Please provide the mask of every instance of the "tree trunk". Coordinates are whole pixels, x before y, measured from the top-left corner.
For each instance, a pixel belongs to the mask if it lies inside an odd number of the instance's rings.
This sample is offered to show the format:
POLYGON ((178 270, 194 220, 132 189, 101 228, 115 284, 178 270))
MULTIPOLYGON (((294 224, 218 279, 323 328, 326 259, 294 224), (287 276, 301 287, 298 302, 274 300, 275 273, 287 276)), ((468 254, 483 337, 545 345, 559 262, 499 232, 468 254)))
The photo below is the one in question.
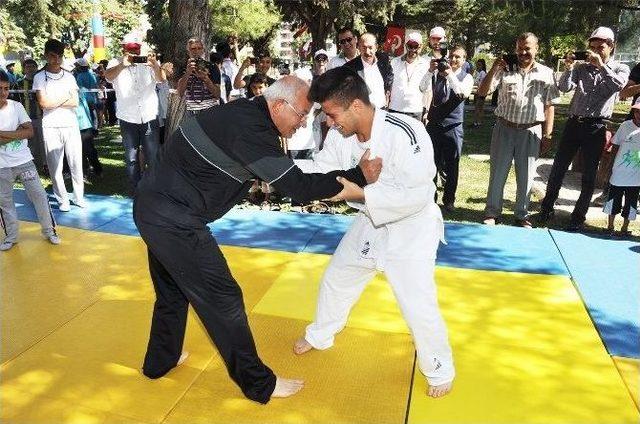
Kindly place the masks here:
MULTIPOLYGON (((188 57, 186 47, 187 40, 193 37, 203 39, 205 51, 209 52, 209 41, 211 13, 208 6, 208 0, 191 0, 187 1, 177 0, 170 0, 168 10, 172 31, 169 44, 169 56, 174 64, 176 70, 184 69, 188 57)), ((170 137, 180 123, 185 113, 185 106, 184 99, 175 94, 170 95, 165 128, 165 137, 170 137)), ((175 74, 170 83, 175 88, 179 75, 175 74)))

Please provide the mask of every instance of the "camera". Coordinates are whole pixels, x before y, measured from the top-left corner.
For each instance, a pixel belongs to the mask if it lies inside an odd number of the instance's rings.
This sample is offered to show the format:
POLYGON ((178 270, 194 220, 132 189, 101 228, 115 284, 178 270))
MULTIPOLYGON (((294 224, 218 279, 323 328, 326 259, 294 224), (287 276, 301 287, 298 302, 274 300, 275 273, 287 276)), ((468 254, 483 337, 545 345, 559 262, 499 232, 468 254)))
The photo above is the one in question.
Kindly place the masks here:
POLYGON ((509 54, 503 54, 502 59, 506 62, 507 66, 506 71, 509 72, 514 72, 518 71, 519 67, 518 66, 518 55, 513 53, 509 54))
POLYGON ((258 65, 259 61, 259 59, 255 57, 251 57, 250 60, 251 65, 258 65))
POLYGON ((147 56, 136 55, 131 57, 131 63, 138 64, 142 64, 147 63, 148 58, 147 57, 147 56))
POLYGON ((437 65, 437 70, 441 72, 445 71, 449 66, 448 61, 448 57, 449 53, 447 44, 441 43, 438 50, 440 55, 440 58, 436 59, 437 65))
POLYGON ((195 58, 195 63, 196 67, 199 71, 204 72, 209 70, 211 66, 211 62, 207 61, 206 60, 201 58, 197 58, 196 60, 195 58))
POLYGON ((574 60, 582 61, 586 61, 588 59, 589 55, 590 54, 586 51, 575 51, 574 53, 573 51, 573 56, 574 60))

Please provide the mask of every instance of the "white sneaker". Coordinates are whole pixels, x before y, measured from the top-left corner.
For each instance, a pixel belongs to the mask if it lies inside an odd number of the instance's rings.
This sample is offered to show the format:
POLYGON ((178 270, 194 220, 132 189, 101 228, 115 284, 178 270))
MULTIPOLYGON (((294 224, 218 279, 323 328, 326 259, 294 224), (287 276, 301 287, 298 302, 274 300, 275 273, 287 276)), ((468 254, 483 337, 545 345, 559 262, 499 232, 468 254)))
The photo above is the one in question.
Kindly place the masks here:
POLYGON ((66 203, 59 203, 59 210, 62 212, 69 212, 71 208, 70 207, 70 203, 68 202, 64 202, 66 203))
POLYGON ((81 208, 86 208, 87 206, 87 204, 85 200, 83 199, 81 200, 77 200, 73 202, 75 205, 81 208))
POLYGON ((61 242, 61 240, 59 236, 55 234, 50 234, 52 235, 47 236, 47 240, 52 244, 55 245, 59 245, 61 242))
POLYGON ((0 251, 6 251, 12 248, 15 243, 16 245, 16 242, 6 241, 2 241, 4 242, 0 243, 0 251))

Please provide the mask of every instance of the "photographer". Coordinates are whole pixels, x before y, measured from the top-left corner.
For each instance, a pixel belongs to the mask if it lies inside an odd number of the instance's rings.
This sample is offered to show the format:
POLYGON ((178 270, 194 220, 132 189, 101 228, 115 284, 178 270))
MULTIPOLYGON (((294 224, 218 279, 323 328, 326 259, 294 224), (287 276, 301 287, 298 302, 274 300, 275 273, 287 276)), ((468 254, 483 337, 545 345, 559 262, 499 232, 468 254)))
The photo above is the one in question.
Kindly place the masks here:
POLYGON ((611 59, 615 45, 613 31, 606 27, 599 27, 590 35, 585 62, 575 64, 574 55, 567 55, 565 62, 566 69, 560 78, 558 85, 561 91, 566 92, 575 90, 569 109, 569 116, 557 151, 549 178, 545 197, 542 202, 539 220, 543 223, 548 221, 553 215, 554 204, 558 197, 564 176, 576 152, 580 149, 584 164, 581 183, 581 192, 571 216, 571 220, 565 231, 580 231, 584 223, 594 189, 597 169, 606 139, 606 125, 604 120, 610 118, 613 112, 616 95, 627 83, 630 72, 627 66, 611 59))
POLYGON ((490 150, 490 179, 488 189, 484 223, 488 225, 494 225, 502 212, 504 186, 513 160, 516 176, 517 189, 515 211, 516 225, 531 229, 528 212, 533 176, 535 172, 535 164, 539 154, 547 151, 550 146, 554 115, 554 104, 559 98, 559 92, 551 69, 536 62, 535 58, 538 51, 538 39, 533 33, 527 32, 520 35, 516 41, 516 55, 505 55, 495 60, 492 67, 478 88, 477 95, 485 96, 499 87, 498 103, 495 110, 496 124, 493 129, 490 150))
POLYGON ((431 138, 434 149, 434 158, 437 169, 436 180, 439 175, 443 185, 443 204, 446 211, 450 212, 454 210, 455 195, 458 183, 459 163, 463 141, 464 100, 470 96, 473 86, 473 77, 462 67, 466 60, 466 50, 460 46, 456 46, 450 52, 448 58, 432 59, 428 71, 422 79, 419 89, 429 92, 432 99, 428 114, 428 123, 426 128, 431 138))
POLYGON ((128 35, 122 40, 123 56, 119 59, 111 59, 104 73, 106 80, 112 83, 116 94, 117 104, 117 110, 116 115, 119 120, 123 145, 125 149, 125 165, 130 184, 130 194, 133 194, 141 175, 142 171, 138 154, 142 146, 146 165, 151 168, 155 165, 159 145, 158 108, 158 98, 156 92, 156 83, 165 81, 166 77, 154 55, 140 56, 141 40, 134 36, 128 35))
POLYGON ((248 89, 249 82, 254 74, 244 76, 244 72, 251 66, 255 66, 255 74, 261 74, 267 77, 267 86, 271 85, 277 80, 268 75, 273 72, 272 67, 272 59, 269 53, 266 52, 259 55, 257 58, 247 57, 243 62, 237 73, 233 82, 233 87, 236 89, 241 89, 243 88, 248 89))
POLYGON ((220 70, 217 66, 203 59, 205 52, 202 40, 196 38, 192 38, 187 41, 187 51, 189 56, 184 73, 178 81, 177 86, 177 90, 180 97, 184 96, 187 111, 192 114, 196 114, 219 104, 221 91, 220 84, 221 79, 220 70))

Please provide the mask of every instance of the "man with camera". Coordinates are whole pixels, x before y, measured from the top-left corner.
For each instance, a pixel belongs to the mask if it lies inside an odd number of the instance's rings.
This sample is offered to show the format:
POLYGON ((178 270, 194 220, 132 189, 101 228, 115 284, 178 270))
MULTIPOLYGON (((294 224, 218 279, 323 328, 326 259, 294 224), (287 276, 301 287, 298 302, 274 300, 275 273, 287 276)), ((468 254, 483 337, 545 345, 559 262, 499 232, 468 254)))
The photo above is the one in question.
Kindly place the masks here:
POLYGON ((203 58, 205 52, 202 40, 195 38, 190 38, 187 42, 188 59, 184 73, 177 83, 177 89, 179 96, 184 97, 187 113, 196 114, 219 104, 220 100, 221 88, 220 89, 221 76, 219 68, 203 58))
POLYGON ((551 69, 535 61, 538 50, 538 39, 533 33, 525 32, 516 39, 516 55, 505 55, 495 60, 492 67, 478 88, 477 95, 484 96, 498 88, 499 92, 497 106, 495 110, 496 124, 493 129, 490 150, 490 175, 485 212, 484 224, 494 226, 502 211, 504 187, 513 160, 515 169, 517 189, 515 210, 516 224, 526 228, 531 228, 528 210, 536 159, 541 152, 546 152, 550 146, 554 115, 554 104, 559 98, 559 92, 551 69))
POLYGON ((255 66, 256 74, 261 74, 266 77, 267 85, 268 86, 272 85, 277 79, 273 77, 272 60, 271 56, 267 51, 258 55, 258 57, 247 57, 243 62, 234 79, 233 86, 236 89, 249 89, 248 85, 254 74, 244 76, 245 69, 246 70, 252 66, 255 66))
POLYGON ((448 54, 439 59, 432 59, 428 69, 420 84, 420 89, 428 94, 431 99, 426 128, 431 138, 434 149, 434 158, 437 170, 443 185, 443 203, 445 210, 449 212, 453 211, 458 181, 459 162, 463 141, 464 100, 469 97, 473 88, 473 77, 462 67, 466 60, 466 50, 460 46, 455 46, 448 54))
POLYGON ((627 83, 630 72, 629 67, 616 61, 611 58, 615 46, 613 31, 607 27, 599 27, 590 35, 584 62, 576 64, 574 55, 567 55, 565 62, 565 70, 558 83, 559 89, 564 92, 575 90, 569 109, 569 117, 556 153, 547 186, 545 197, 542 202, 539 221, 544 224, 553 217, 554 204, 558 197, 562 182, 568 168, 576 153, 580 149, 584 165, 581 183, 581 192, 571 215, 571 220, 565 230, 574 232, 582 229, 593 193, 598 165, 606 140, 606 119, 610 118, 613 112, 616 95, 627 83))
POLYGON ((112 83, 116 94, 117 106, 116 116, 119 120, 123 145, 125 149, 125 165, 130 184, 130 195, 134 192, 142 173, 139 157, 139 151, 142 146, 146 165, 150 168, 155 165, 159 145, 158 108, 158 98, 156 92, 156 83, 167 80, 154 54, 140 56, 142 42, 138 37, 131 35, 126 35, 122 41, 123 55, 120 59, 111 59, 104 73, 106 80, 112 83))

